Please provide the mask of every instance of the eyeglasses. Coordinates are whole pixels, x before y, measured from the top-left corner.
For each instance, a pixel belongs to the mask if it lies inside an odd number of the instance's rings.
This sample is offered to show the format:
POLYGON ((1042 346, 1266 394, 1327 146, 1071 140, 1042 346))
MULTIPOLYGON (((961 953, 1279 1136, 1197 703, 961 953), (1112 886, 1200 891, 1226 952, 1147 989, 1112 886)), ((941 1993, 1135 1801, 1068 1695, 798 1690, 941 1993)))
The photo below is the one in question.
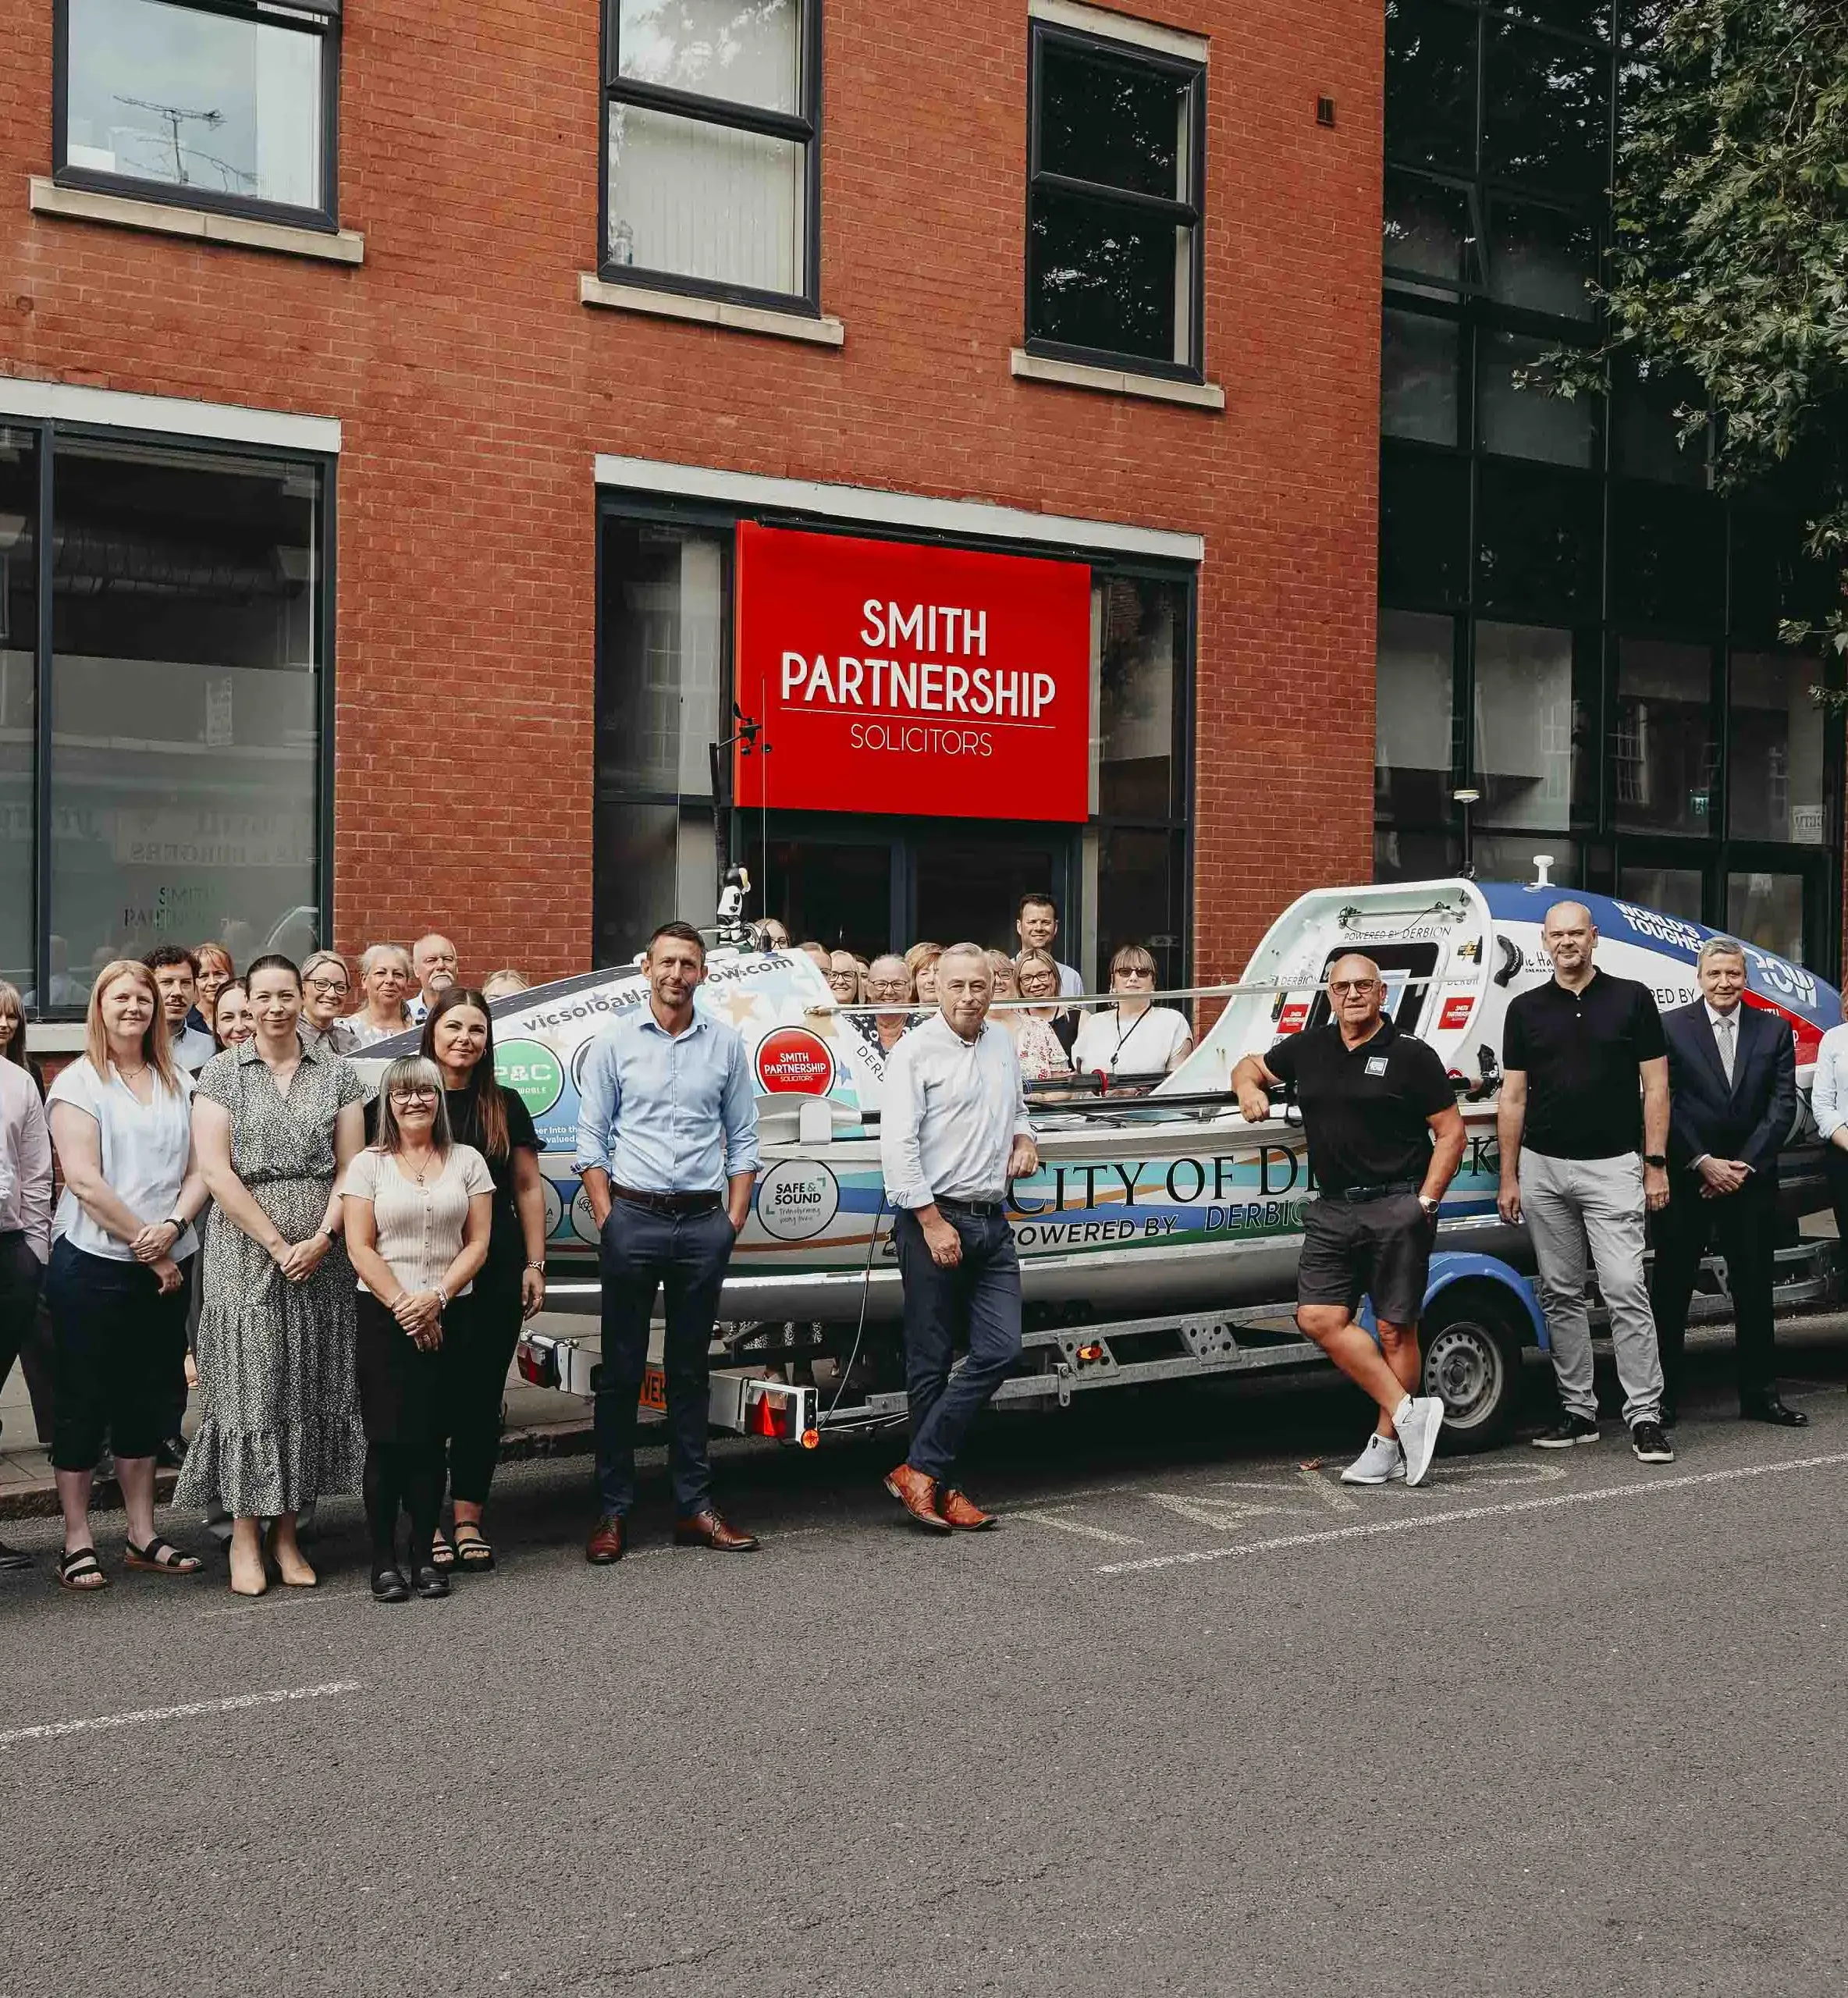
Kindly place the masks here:
POLYGON ((1332 995, 1338 996, 1351 994, 1356 995, 1365 994, 1377 989, 1378 980, 1370 978, 1331 981, 1329 988, 1332 995))
POLYGON ((403 1088, 394 1088, 390 1093, 391 1100, 395 1103, 409 1103, 425 1100, 435 1101, 437 1092, 428 1085, 418 1085, 403 1088))
POLYGON ((350 989, 348 980, 311 977, 304 981, 304 990, 329 995, 344 994, 350 989))
POLYGON ((902 998, 908 990, 908 982, 902 980, 869 980, 866 983, 866 990, 869 996, 902 998))

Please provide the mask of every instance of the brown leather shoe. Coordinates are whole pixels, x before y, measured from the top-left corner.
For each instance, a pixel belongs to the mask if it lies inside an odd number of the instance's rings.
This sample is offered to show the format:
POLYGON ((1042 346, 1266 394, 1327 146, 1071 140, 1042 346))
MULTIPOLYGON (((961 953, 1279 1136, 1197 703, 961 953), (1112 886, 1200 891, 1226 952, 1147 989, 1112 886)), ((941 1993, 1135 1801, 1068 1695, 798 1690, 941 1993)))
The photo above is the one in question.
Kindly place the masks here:
POLYGON ((594 1565, 609 1565, 622 1559, 625 1552, 626 1535, 624 1522, 620 1517, 606 1516, 599 1520, 588 1541, 585 1555, 588 1562, 594 1565))
POLYGON ((999 1527, 998 1519, 976 1506, 958 1488, 940 1488, 937 1504, 940 1514, 952 1528, 972 1531, 985 1530, 999 1527))
POLYGON ((756 1549, 760 1543, 756 1537, 731 1527, 715 1509, 710 1507, 677 1522, 673 1530, 673 1541, 678 1545, 701 1545, 716 1551, 742 1552, 756 1549))
POLYGON ((933 1532, 948 1532, 951 1523, 938 1510, 938 1488, 935 1480, 906 1463, 900 1465, 883 1480, 887 1491, 901 1502, 918 1524, 933 1532))

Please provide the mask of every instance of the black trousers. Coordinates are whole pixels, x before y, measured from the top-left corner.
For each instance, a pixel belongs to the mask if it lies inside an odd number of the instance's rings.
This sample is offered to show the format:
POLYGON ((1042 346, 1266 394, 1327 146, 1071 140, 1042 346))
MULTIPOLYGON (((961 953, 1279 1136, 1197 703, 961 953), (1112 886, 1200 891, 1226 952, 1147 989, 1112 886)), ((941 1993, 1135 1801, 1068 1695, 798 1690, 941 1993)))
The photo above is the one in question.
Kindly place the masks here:
POLYGON ((1670 1203, 1654 1218, 1654 1260, 1650 1289, 1668 1401, 1679 1401, 1684 1376, 1684 1345, 1688 1311, 1702 1257, 1711 1248, 1725 1257, 1735 1313, 1738 1388, 1742 1405, 1764 1398, 1775 1387, 1775 1338, 1772 1295, 1777 1219, 1777 1185, 1775 1178, 1754 1173, 1737 1193, 1711 1199, 1702 1198, 1699 1174, 1683 1171, 1672 1176, 1670 1203))
POLYGON ((485 1504, 498 1459, 504 1387, 522 1326, 521 1267, 496 1269, 491 1262, 466 1295, 454 1300, 444 1318, 444 1339, 440 1349, 450 1492, 453 1498, 474 1504, 485 1504))
POLYGON ((0 1386, 3 1386, 16 1359, 23 1362, 41 1440, 49 1439, 53 1401, 51 1389, 52 1349, 48 1326, 41 1321, 39 1307, 44 1271, 21 1229, 0 1233, 0 1386))
POLYGON ((664 1292, 666 1390, 670 1478, 677 1510, 686 1517, 710 1504, 710 1467, 708 1446, 709 1349, 725 1271, 735 1238, 723 1205, 692 1214, 668 1214, 617 1198, 601 1232, 602 1360, 593 1412, 600 1511, 617 1519, 628 1513, 634 1493, 634 1437, 655 1298, 664 1292))
POLYGON ((382 1303, 361 1290, 356 1307, 356 1371, 367 1449, 363 1477, 363 1491, 375 1566, 395 1566, 397 1523, 400 1509, 409 1514, 410 1557, 414 1566, 427 1562, 438 1519, 443 1480, 444 1445, 441 1353, 421 1349, 382 1303))

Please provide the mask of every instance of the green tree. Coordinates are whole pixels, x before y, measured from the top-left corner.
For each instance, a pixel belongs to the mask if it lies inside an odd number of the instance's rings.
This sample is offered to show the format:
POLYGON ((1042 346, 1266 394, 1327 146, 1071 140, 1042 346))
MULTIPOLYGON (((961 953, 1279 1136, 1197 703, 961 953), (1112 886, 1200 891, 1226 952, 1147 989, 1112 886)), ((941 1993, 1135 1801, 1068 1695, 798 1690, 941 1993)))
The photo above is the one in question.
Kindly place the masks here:
POLYGON ((1678 410, 1684 446, 1713 423, 1715 482, 1722 490, 1775 503, 1801 521, 1804 549, 1825 573, 1828 589, 1811 614, 1786 620, 1786 639, 1821 644, 1848 658, 1848 0, 1639 0, 1629 12, 1619 126, 1605 344, 1594 354, 1557 357, 1565 386, 1588 388, 1622 367, 1698 385, 1678 410))

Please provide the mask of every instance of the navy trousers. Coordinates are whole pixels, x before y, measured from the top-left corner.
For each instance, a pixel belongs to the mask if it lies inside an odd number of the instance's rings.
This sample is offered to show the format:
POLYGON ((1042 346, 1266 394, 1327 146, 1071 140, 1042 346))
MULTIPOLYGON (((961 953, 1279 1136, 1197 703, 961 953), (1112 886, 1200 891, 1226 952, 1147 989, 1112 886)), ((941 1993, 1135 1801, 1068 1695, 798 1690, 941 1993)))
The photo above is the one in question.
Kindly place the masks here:
POLYGON ((908 1464, 940 1481, 948 1481, 968 1429, 1018 1360, 1022 1348, 1021 1279, 1013 1234, 1004 1215, 979 1216, 944 1204, 939 1210, 957 1229, 961 1244, 961 1261, 947 1269, 934 1262, 916 1216, 907 1210, 897 1217, 895 1232, 903 1287, 904 1344, 911 1435, 908 1464), (965 1365, 951 1378, 954 1350, 965 1342, 968 1350, 965 1365))
POLYGON ((617 1197, 602 1229, 599 1257, 602 1284, 602 1363, 593 1414, 601 1510, 606 1516, 624 1517, 633 1503, 638 1401, 646 1363, 650 1322, 657 1293, 663 1293, 666 1327, 664 1349, 670 1478, 678 1513, 684 1518, 710 1504, 710 1468, 708 1447, 709 1349, 724 1272, 735 1237, 723 1207, 691 1214, 670 1215, 617 1197))

